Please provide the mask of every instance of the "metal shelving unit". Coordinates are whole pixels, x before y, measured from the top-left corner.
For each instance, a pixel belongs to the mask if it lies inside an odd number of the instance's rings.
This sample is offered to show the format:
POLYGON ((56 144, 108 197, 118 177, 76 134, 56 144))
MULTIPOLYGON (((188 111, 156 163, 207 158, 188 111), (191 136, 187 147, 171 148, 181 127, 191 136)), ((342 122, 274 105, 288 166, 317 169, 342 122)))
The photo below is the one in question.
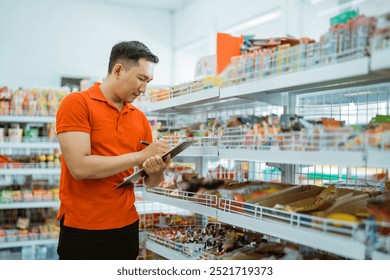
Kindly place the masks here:
POLYGON ((0 175, 59 175, 61 171, 61 169, 60 168, 56 168, 38 167, 37 168, 31 167, 21 167, 15 168, 9 167, 11 168, 0 169, 0 175))
MULTIPOLYGON (((149 199, 172 205, 204 215, 215 217, 222 222, 256 231, 288 241, 304 245, 351 259, 366 259, 370 249, 363 239, 365 235, 358 223, 351 223, 288 212, 260 206, 242 204, 241 208, 231 201, 222 199, 217 200, 218 204, 205 205, 185 192, 177 192, 162 189, 148 189, 145 195, 149 199)), ((277 75, 222 88, 210 98, 204 98, 204 92, 199 92, 200 96, 195 92, 161 101, 150 103, 154 111, 164 111, 168 109, 182 115, 185 109, 189 110, 207 101, 211 101, 215 104, 221 104, 220 109, 230 101, 240 103, 245 99, 264 102, 287 108, 288 113, 296 113, 297 97, 311 93, 342 89, 388 82, 390 66, 388 58, 390 50, 373 53, 371 58, 365 57, 315 67, 292 73, 277 75)), ((201 149, 218 148, 212 154, 227 160, 257 161, 296 165, 334 165, 339 167, 367 167, 390 168, 390 151, 380 147, 369 146, 363 135, 358 135, 362 140, 361 146, 347 150, 344 145, 336 145, 330 148, 322 142, 316 145, 317 149, 307 151, 301 142, 296 146, 283 147, 278 144, 259 145, 269 139, 256 139, 247 134, 240 134, 237 139, 220 137, 216 145, 206 144, 201 149)), ((353 91, 337 95, 338 100, 332 102, 333 92, 328 97, 316 101, 323 109, 312 106, 314 116, 327 112, 328 108, 341 107, 331 113, 357 117, 362 111, 368 123, 370 115, 363 110, 369 111, 369 107, 361 106, 365 102, 378 102, 384 95, 378 91, 378 95, 368 96, 370 89, 364 89, 359 92, 353 91), (344 109, 339 105, 350 97, 358 105, 354 110, 344 109)), ((152 250, 158 251, 167 258, 175 259, 184 257, 175 253, 166 253, 166 247, 148 240, 148 247, 152 250)), ((371 259, 388 259, 390 255, 374 250, 371 259)), ((202 150, 196 151, 192 151, 185 156, 207 156, 202 150)), ((217 105, 203 104, 208 109, 217 105)), ((280 135, 271 135, 276 142, 280 135)), ((313 135, 312 139, 318 138, 319 134, 313 135)))
MULTIPOLYGON (((173 206, 168 204, 164 204, 160 202, 156 202, 155 200, 151 201, 136 201, 135 204, 138 214, 143 215, 141 214, 146 214, 155 213, 156 211, 160 212, 169 213, 175 213, 177 212, 177 208, 173 206)), ((148 198, 148 196, 144 194, 143 197, 144 199, 148 198)))
POLYGON ((340 166, 347 166, 352 164, 355 166, 364 166, 364 156, 363 152, 348 152, 326 151, 316 152, 294 151, 259 151, 247 149, 220 149, 219 154, 221 158, 236 160, 258 161, 258 160, 275 163, 296 164, 332 164, 340 166))
POLYGON ((180 109, 184 109, 189 106, 194 106, 203 104, 206 102, 216 101, 219 97, 220 90, 216 87, 211 88, 193 92, 191 89, 185 94, 176 97, 172 96, 171 98, 157 102, 152 102, 145 108, 151 112, 158 111, 164 112, 165 110, 180 109))
MULTIPOLYGON (((145 243, 146 243, 146 248, 164 257, 165 258, 172 260, 189 260, 194 259, 189 256, 184 254, 179 251, 175 250, 170 247, 165 246, 158 243, 153 239, 147 239, 145 243)), ((173 245, 175 244, 171 244, 169 245, 173 245)))
POLYGON ((55 149, 59 148, 59 143, 55 141, 49 142, 50 141, 44 142, 34 142, 24 141, 19 143, 11 142, 5 142, 1 143, 1 148, 4 149, 55 149))
POLYGON ((4 242, 0 242, 0 249, 10 248, 25 247, 29 246, 46 245, 56 244, 58 243, 58 239, 39 239, 37 240, 32 240, 20 241, 4 242))
POLYGON ((16 115, 0 115, 0 122, 15 123, 54 123, 55 121, 55 117, 53 116, 34 116, 16 115))
POLYGON ((220 95, 220 99, 235 97, 243 97, 255 100, 266 99, 266 95, 270 93, 294 91, 297 90, 303 91, 308 89, 319 88, 331 85, 337 85, 342 86, 343 83, 357 81, 361 80, 367 77, 369 73, 369 59, 365 57, 359 59, 331 64, 314 68, 278 76, 269 77, 256 81, 221 88, 220 95))
POLYGON ((161 195, 153 195, 148 192, 146 194, 147 199, 154 199, 175 206, 195 212, 203 215, 216 217, 219 221, 240 227, 259 232, 285 240, 304 245, 320 250, 327 251, 346 258, 359 259, 364 259, 366 252, 366 246, 359 238, 358 223, 343 222, 330 219, 320 218, 308 215, 287 212, 266 207, 262 207, 226 199, 219 199, 219 205, 209 206, 199 205, 198 200, 187 201, 188 193, 184 192, 169 199, 161 195))
POLYGON ((160 188, 151 188, 146 191, 144 195, 145 199, 153 201, 158 201, 162 203, 185 209, 197 213, 207 216, 213 217, 217 217, 217 211, 215 207, 217 203, 217 199, 216 196, 210 195, 205 195, 201 197, 193 197, 194 194, 189 192, 184 192, 174 193, 169 190, 160 188))
POLYGON ((327 251, 346 258, 359 259, 365 259, 366 253, 366 245, 358 239, 357 234, 359 224, 320 218, 314 216, 288 212, 266 207, 255 206, 251 204, 243 203, 238 207, 236 201, 224 199, 219 200, 221 210, 218 211, 218 217, 220 221, 263 233, 272 236, 311 247, 317 249, 327 251))
POLYGON ((21 209, 40 208, 59 208, 60 204, 60 202, 58 201, 34 201, 30 202, 24 202, 4 203, 0 203, 0 210, 5 209, 21 209))
MULTIPOLYGON (((22 259, 41 259, 49 257, 46 253, 46 250, 50 251, 50 257, 55 255, 54 246, 58 243, 57 232, 43 232, 35 234, 30 233, 22 236, 19 231, 16 236, 2 236, 0 239, 1 258, 22 259)), ((24 184, 26 176, 35 180, 48 180, 49 184, 53 185, 61 171, 59 163, 54 161, 49 163, 44 162, 30 163, 13 162, 0 164, 0 190, 5 186, 24 184)), ((0 144, 0 152, 5 155, 16 156, 27 156, 51 153, 60 148, 57 139, 45 137, 11 139, 7 136, 0 144)), ((46 199, 43 197, 42 199, 29 201, 15 201, 11 203, 0 203, 1 219, 1 223, 6 224, 10 222, 7 213, 23 213, 22 217, 32 215, 41 208, 44 213, 51 213, 51 209, 58 209, 60 204, 58 200, 52 200, 52 197, 46 199)), ((31 115, 31 111, 23 115, 10 111, 0 113, 8 115, 0 115, 0 122, 5 123, 42 123, 46 124, 55 123, 55 116, 31 115)), ((13 220, 10 224, 14 223, 13 220)))
POLYGON ((367 166, 373 167, 384 168, 390 168, 390 159, 389 161, 390 155, 390 151, 388 150, 381 150, 377 149, 379 150, 369 150, 367 153, 367 166))
MULTIPOLYGON (((199 157, 200 156, 218 156, 218 145, 219 137, 213 136, 209 136, 211 137, 195 137, 197 140, 192 146, 180 153, 181 156, 199 157)), ((187 138, 185 137, 175 136, 173 137, 164 137, 164 140, 168 142, 172 146, 176 145, 177 144, 181 141, 187 138)))
POLYGON ((390 60, 389 62, 390 49, 387 49, 383 50, 377 50, 372 52, 370 62, 370 70, 373 71, 384 71, 383 75, 384 74, 389 74, 390 70, 390 60))
POLYGON ((390 255, 379 251, 374 251, 373 253, 372 251, 371 258, 373 260, 390 260, 390 255))

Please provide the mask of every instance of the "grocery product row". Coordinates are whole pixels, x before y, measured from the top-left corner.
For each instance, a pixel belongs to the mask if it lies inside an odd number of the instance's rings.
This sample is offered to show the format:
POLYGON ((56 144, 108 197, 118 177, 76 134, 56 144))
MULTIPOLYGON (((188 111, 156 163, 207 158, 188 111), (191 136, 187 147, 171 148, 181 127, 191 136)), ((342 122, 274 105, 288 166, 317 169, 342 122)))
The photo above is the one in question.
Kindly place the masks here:
POLYGON ((2 224, 0 228, 0 259, 10 260, 31 259, 57 259, 56 248, 58 243, 59 227, 54 218, 55 214, 50 208, 44 209, 45 205, 41 205, 39 208, 33 209, 2 209, 0 213, 2 224))
POLYGON ((228 260, 237 259, 245 260, 278 259, 294 260, 301 259, 343 259, 327 253, 320 253, 309 248, 304 248, 292 243, 282 243, 278 239, 267 236, 260 233, 219 222, 210 222, 205 225, 173 226, 166 228, 158 228, 147 233, 146 240, 146 247, 170 259, 228 260))
MULTIPOLYGON (((60 174, 60 163, 61 155, 57 138, 55 137, 54 124, 50 123, 37 123, 33 118, 31 123, 20 123, 13 119, 11 123, 1 122, 1 130, 9 135, 10 131, 18 131, 18 135, 0 137, 0 186, 2 186, 2 199, 16 203, 22 203, 19 207, 27 207, 26 202, 39 201, 45 202, 45 206, 55 202, 58 198, 58 191, 55 191, 58 185, 57 180, 52 177, 60 174), (47 176, 51 176, 49 180, 47 176)), ((33 203, 29 205, 36 207, 33 203)))
POLYGON ((41 208, 29 209, 3 209, 1 213, 2 226, 0 228, 0 248, 22 247, 26 244, 24 242, 30 241, 52 239, 58 239, 59 230, 59 226, 55 218, 56 210, 49 208, 41 208))
POLYGON ((6 153, 9 155, 0 155, 1 159, 0 164, 0 168, 22 168, 20 167, 28 168, 26 167, 36 168, 40 167, 45 168, 56 168, 60 167, 60 161, 61 155, 59 149, 55 149, 48 153, 42 153, 37 151, 30 155, 21 153, 22 154, 14 153, 6 153))
MULTIPOLYGON (((29 188, 21 189, 22 187, 16 187, 4 186, 0 191, 0 209, 3 209, 4 205, 2 204, 9 204, 20 203, 17 205, 21 206, 25 205, 24 207, 35 205, 27 202, 48 202, 59 201, 59 191, 57 187, 46 189, 38 187, 39 188, 29 188), (16 190, 15 188, 20 188, 16 190)), ((39 203, 36 203, 37 206, 43 207, 43 204, 39 203)))
MULTIPOLYGON (((223 136, 192 137, 196 140, 193 146, 184 151, 181 156, 217 156, 224 159, 246 160, 298 164, 330 164, 355 167, 365 166, 382 168, 388 167, 390 163, 384 155, 389 153, 388 147, 390 140, 388 131, 379 134, 371 135, 355 132, 350 133, 346 132, 334 133, 301 132, 283 133, 263 136, 260 134, 253 134, 252 130, 244 126, 231 129, 225 129, 223 136)), ((178 136, 164 136, 164 139, 172 144, 176 144, 189 137, 176 135, 178 136)))
MULTIPOLYGON (((0 249, 8 250, 10 248, 28 248, 32 246, 58 244, 59 225, 55 218, 59 206, 58 193, 58 188, 54 188, 50 190, 28 189, 18 190, 10 190, 8 186, 4 188, 0 192, 0 220, 2 223, 0 227, 0 249)), ((135 190, 136 198, 136 203, 137 211, 140 215, 140 229, 142 230, 155 225, 156 223, 152 222, 158 213, 164 212, 171 216, 179 211, 187 215, 192 212, 180 210, 176 207, 151 201, 144 201, 142 193, 144 189, 135 190)), ((17 186, 11 186, 15 189, 17 186)))
POLYGON ((0 89, 0 110, 2 115, 15 116, 54 116, 63 98, 70 92, 69 89, 48 89, 40 88, 22 89, 22 88, 15 90, 9 89, 6 85, 0 89))
POLYGON ((342 20, 332 22, 328 32, 325 33, 320 37, 319 42, 309 38, 302 38, 298 39, 281 37, 265 39, 248 38, 244 41, 242 51, 243 55, 232 58, 227 77, 227 84, 234 84, 252 80, 261 79, 268 76, 290 73, 324 65, 330 64, 363 57, 376 50, 388 47, 388 40, 384 34, 380 34, 382 30, 388 32, 383 24, 384 19, 388 28, 389 24, 387 15, 375 17, 367 17, 364 15, 358 15, 358 11, 348 11, 339 15, 342 20))
POLYGON ((208 189, 210 182, 200 186, 198 191, 186 191, 173 188, 160 188, 148 189, 145 196, 149 199, 188 209, 200 214, 217 218, 221 222, 279 238, 286 241, 300 244, 347 258, 358 259, 372 258, 371 251, 379 251, 389 258, 389 227, 388 210, 389 196, 372 191, 359 191, 331 186, 326 188, 314 186, 294 186, 283 184, 260 182, 248 182, 233 184, 229 187, 208 189))
MULTIPOLYGON (((384 70, 390 69, 390 65, 385 65, 377 72, 369 69, 369 58, 363 58, 329 65, 285 75, 247 82, 221 88, 216 87, 199 91, 189 91, 185 94, 177 97, 170 94, 168 98, 162 100, 150 99, 147 94, 142 98, 140 102, 146 102, 141 106, 145 111, 154 112, 169 112, 169 109, 184 110, 190 106, 205 105, 207 102, 210 106, 215 103, 222 102, 228 103, 230 100, 233 104, 240 101, 233 98, 242 98, 260 101, 267 101, 274 104, 283 105, 284 97, 283 92, 305 92, 317 88, 327 89, 344 87, 346 83, 357 86, 369 82, 371 83, 388 81, 388 76, 384 70)), ((156 95, 161 91, 155 89, 156 95)), ((385 56, 383 57, 388 57, 389 50, 385 56)))
MULTIPOLYGON (((24 241, 33 240, 43 240, 52 239, 57 240, 59 233, 59 228, 54 228, 50 226, 46 225, 42 225, 40 226, 33 226, 30 230, 24 229, 0 229, 0 248, 20 247, 25 246, 30 244, 28 243, 23 243, 24 241)), ((33 244, 33 242, 30 243, 33 244)))
MULTIPOLYGON (((30 119, 30 123, 22 124, 15 119, 8 123, 1 123, 0 132, 0 142, 15 143, 32 143, 57 142, 54 123, 49 123, 45 124, 41 123, 34 123, 34 119, 30 119)), ((0 116, 0 119, 5 121, 6 117, 0 116)), ((27 117, 27 115, 23 115, 20 117, 27 117)), ((40 120, 37 118, 37 122, 40 120)))
MULTIPOLYGON (((195 81, 161 89, 153 89, 140 100, 151 103, 144 107, 148 111, 166 110, 190 104, 194 105, 232 97, 243 97, 258 100, 265 99, 260 93, 266 94, 286 91, 305 90, 321 86, 325 88, 345 86, 345 82, 355 84, 388 80, 387 71, 390 67, 387 58, 390 51, 388 36, 390 23, 388 19, 388 14, 376 17, 368 17, 352 12, 353 16, 344 16, 344 22, 331 26, 328 32, 322 35, 319 42, 306 38, 299 39, 282 37, 278 38, 257 39, 252 36, 242 37, 241 47, 237 46, 240 56, 231 54, 230 62, 219 76, 211 76, 195 81)), ((228 44, 229 38, 216 43, 228 44)), ((217 57, 224 55, 217 52, 217 57)))

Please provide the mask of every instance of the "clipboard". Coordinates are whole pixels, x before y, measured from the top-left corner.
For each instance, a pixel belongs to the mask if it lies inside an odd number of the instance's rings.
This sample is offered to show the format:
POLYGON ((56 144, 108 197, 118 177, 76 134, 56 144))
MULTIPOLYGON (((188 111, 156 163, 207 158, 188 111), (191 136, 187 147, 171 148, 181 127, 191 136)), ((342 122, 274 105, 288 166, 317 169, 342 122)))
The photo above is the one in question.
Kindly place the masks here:
MULTIPOLYGON (((169 151, 162 156, 162 158, 164 161, 169 154, 170 154, 172 159, 173 158, 192 145, 198 140, 192 138, 191 139, 187 139, 182 141, 176 145, 172 147, 169 151)), ((125 180, 114 188, 118 189, 119 188, 130 187, 134 186, 134 182, 135 183, 140 179, 146 176, 147 175, 143 168, 123 179, 125 180)))

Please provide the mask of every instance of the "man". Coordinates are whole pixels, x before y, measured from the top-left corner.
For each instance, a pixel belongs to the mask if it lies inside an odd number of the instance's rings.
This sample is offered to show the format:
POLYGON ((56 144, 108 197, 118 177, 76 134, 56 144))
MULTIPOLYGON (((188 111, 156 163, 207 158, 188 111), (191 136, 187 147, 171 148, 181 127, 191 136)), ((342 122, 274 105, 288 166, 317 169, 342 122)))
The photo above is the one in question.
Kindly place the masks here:
POLYGON ((60 197, 61 203, 57 218, 61 227, 58 248, 59 259, 136 259, 139 250, 138 237, 138 215, 134 206, 135 196, 132 188, 115 189, 115 187, 131 174, 134 166, 142 166, 147 174, 143 182, 149 186, 157 186, 163 179, 163 171, 166 167, 169 157, 164 162, 161 156, 169 150, 169 144, 162 141, 155 141, 146 147, 139 142, 144 141, 152 142, 152 133, 145 115, 131 104, 146 89, 147 85, 153 78, 154 64, 158 63, 158 58, 143 44, 137 41, 118 43, 112 48, 106 80, 101 84, 97 83, 86 91, 69 94, 62 102, 57 114, 56 124, 58 137, 63 157, 60 184, 60 197))

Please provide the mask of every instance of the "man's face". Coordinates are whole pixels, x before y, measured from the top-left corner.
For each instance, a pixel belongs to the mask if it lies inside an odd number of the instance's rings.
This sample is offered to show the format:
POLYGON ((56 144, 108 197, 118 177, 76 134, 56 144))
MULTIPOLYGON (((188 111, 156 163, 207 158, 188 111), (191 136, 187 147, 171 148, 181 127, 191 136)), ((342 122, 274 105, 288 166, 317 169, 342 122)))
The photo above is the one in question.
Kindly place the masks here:
POLYGON ((128 71, 124 68, 121 69, 121 73, 119 77, 118 84, 118 90, 117 92, 118 98, 124 102, 132 103, 140 94, 146 91, 147 84, 153 79, 154 73, 154 63, 141 58, 138 66, 132 66, 128 71))

